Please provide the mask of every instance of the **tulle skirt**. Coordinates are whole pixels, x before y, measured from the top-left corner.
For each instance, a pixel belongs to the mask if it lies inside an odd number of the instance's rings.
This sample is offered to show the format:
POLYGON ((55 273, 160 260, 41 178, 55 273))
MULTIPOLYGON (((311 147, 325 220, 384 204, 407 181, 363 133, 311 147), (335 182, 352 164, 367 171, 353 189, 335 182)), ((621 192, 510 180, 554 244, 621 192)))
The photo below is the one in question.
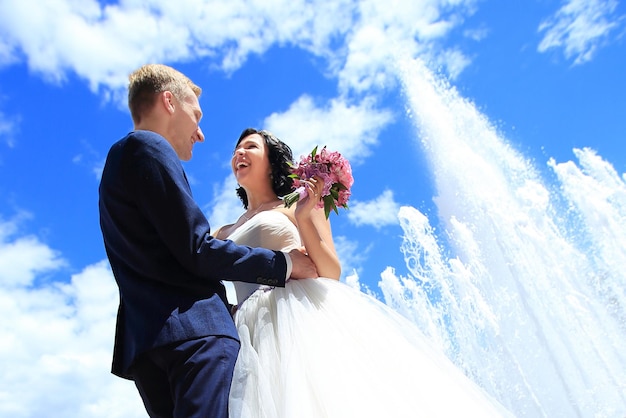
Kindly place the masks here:
POLYGON ((285 288, 259 289, 242 304, 234 317, 242 341, 232 384, 229 407, 232 418, 295 418, 410 417, 490 417, 511 416, 508 412, 473 383, 442 354, 432 348, 423 334, 410 322, 377 300, 338 281, 321 278, 289 281, 285 288))

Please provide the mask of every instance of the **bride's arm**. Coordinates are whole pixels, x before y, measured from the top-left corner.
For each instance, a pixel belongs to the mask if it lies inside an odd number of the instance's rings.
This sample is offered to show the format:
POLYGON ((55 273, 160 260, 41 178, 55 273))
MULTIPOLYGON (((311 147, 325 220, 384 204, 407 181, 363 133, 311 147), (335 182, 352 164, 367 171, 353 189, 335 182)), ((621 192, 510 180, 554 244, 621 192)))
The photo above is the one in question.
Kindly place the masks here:
POLYGON ((315 208, 319 198, 319 192, 323 187, 323 183, 321 180, 314 183, 309 183, 307 189, 308 196, 298 201, 296 205, 295 214, 298 229, 305 248, 309 256, 315 264, 318 272, 319 276, 331 278, 339 280, 341 273, 341 266, 334 245, 330 222, 325 216, 323 208, 315 208), (318 193, 317 197, 314 193, 318 193))

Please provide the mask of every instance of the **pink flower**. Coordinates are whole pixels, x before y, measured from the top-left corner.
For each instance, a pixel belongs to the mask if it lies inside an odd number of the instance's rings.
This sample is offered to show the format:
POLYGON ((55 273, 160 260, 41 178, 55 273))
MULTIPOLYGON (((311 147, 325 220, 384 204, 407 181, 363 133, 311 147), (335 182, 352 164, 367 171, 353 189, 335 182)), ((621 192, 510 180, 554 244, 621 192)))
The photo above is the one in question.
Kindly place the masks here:
POLYGON ((294 180, 294 192, 290 193, 283 198, 286 207, 289 207, 306 195, 304 188, 301 184, 301 180, 305 180, 317 176, 324 180, 324 188, 321 194, 322 197, 317 207, 324 207, 326 218, 328 218, 331 210, 338 214, 337 206, 348 209, 347 203, 351 194, 350 190, 354 181, 350 164, 340 153, 335 151, 329 152, 324 146, 319 154, 317 152, 317 145, 310 154, 306 156, 302 156, 300 162, 293 167, 293 172, 291 176, 294 180))

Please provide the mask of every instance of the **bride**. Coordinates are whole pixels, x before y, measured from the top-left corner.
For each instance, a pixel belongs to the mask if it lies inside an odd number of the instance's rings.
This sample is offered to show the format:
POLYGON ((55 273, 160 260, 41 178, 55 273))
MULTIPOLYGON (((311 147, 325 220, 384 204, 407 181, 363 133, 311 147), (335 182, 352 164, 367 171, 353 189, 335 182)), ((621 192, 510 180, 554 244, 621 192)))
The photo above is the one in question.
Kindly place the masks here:
POLYGON ((230 239, 240 244, 287 251, 304 246, 317 268, 320 278, 289 281, 283 289, 235 282, 238 306, 234 319, 242 342, 230 392, 229 408, 231 417, 265 418, 436 417, 473 416, 485 418, 512 415, 471 381, 441 353, 433 349, 426 338, 416 326, 379 301, 340 282, 341 267, 334 247, 330 224, 322 209, 315 208, 324 182, 315 178, 305 182, 307 195, 290 208, 286 209, 279 197, 291 192, 292 179, 288 177, 292 155, 289 147, 267 131, 245 129, 237 142, 230 166, 240 186, 237 192, 246 210, 235 223, 221 228, 215 234, 217 238, 230 239))

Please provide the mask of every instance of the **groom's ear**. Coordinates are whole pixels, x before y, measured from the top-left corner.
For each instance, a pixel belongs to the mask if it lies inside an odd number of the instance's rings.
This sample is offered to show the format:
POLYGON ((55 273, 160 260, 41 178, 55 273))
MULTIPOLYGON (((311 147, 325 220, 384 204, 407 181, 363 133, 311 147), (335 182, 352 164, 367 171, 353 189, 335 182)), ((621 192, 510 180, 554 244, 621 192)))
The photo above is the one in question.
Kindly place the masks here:
POLYGON ((159 97, 157 101, 159 106, 162 106, 163 109, 170 114, 174 114, 176 104, 177 104, 176 100, 172 92, 168 91, 163 92, 159 93, 159 97))

